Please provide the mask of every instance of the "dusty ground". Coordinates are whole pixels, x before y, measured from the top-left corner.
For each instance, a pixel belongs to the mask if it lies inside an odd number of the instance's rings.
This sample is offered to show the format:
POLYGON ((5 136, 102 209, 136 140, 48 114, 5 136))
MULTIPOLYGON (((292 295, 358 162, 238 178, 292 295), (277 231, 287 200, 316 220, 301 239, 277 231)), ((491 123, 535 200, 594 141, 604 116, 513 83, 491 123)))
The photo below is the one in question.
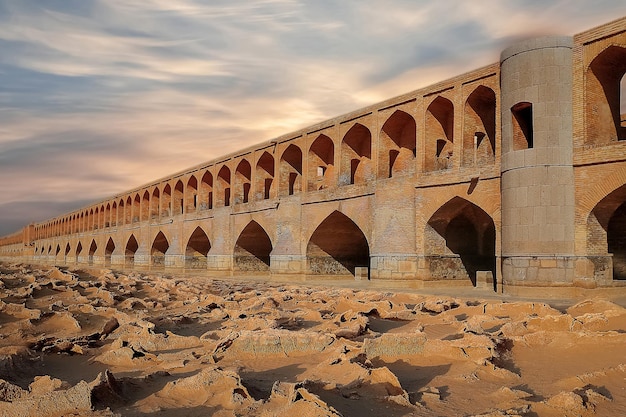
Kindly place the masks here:
POLYGON ((137 274, 123 275, 106 270, 70 271, 4 264, 0 269, 0 416, 307 416, 613 416, 626 415, 626 309, 602 299, 586 300, 561 311, 542 303, 518 302, 346 289, 217 280, 185 279, 137 274))

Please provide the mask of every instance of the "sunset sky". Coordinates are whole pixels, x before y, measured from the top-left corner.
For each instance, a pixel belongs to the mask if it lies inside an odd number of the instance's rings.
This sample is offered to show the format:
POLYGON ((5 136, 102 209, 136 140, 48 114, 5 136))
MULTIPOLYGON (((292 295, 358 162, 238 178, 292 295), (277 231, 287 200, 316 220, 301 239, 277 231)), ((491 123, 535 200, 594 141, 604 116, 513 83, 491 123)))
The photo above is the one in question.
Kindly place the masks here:
POLYGON ((571 35, 626 15, 625 0, 602 1, 490 0, 335 0, 247 0, 0 0, 0 235, 12 232, 32 221, 43 220, 247 146, 498 61, 501 50, 519 39, 548 34, 571 35))

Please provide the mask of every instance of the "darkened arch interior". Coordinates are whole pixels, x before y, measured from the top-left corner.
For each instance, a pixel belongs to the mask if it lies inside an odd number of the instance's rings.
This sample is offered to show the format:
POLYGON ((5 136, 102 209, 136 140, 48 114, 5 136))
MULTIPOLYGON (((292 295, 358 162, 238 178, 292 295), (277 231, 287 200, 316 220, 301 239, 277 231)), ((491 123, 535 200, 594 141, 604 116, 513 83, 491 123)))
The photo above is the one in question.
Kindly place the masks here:
POLYGON ((496 238, 495 225, 489 214, 476 205, 460 197, 454 197, 435 212, 429 220, 424 231, 425 249, 432 278, 437 279, 458 279, 469 278, 475 286, 477 271, 491 271, 495 279, 495 252, 496 238))
POLYGON ((387 120, 382 127, 380 139, 381 140, 379 156, 379 177, 384 178, 393 176, 402 173, 410 173, 414 172, 414 168, 416 153, 416 126, 415 119, 407 113, 397 109, 387 120))
POLYGON ((480 84, 468 97, 465 104, 464 118, 463 147, 462 164, 465 166, 482 166, 494 163, 495 159, 496 113, 496 93, 490 88, 480 84))
POLYGON ((266 151, 265 151, 259 159, 256 166, 256 182, 255 186, 256 194, 255 198, 258 200, 267 199, 271 198, 271 191, 274 178, 274 174, 275 170, 274 165, 274 157, 266 151))
POLYGON ((188 241, 186 249, 186 256, 202 256, 206 257, 211 247, 209 239, 207 235, 202 228, 198 226, 191 235, 188 241))
POLYGON ((626 279, 626 185, 623 185, 607 195, 594 207, 587 220, 587 251, 591 256, 598 273, 612 268, 613 272, 612 279, 626 279))
POLYGON ((441 96, 437 96, 431 103, 427 109, 425 117, 426 152, 425 159, 425 170, 428 171, 447 169, 452 167, 452 161, 454 145, 454 105, 450 100, 441 96))
POLYGON ((265 230, 255 221, 251 221, 243 230, 237 239, 234 251, 234 265, 236 270, 243 271, 252 271, 256 272, 269 271, 270 263, 270 255, 273 248, 271 240, 265 230))
POLYGON ((163 232, 159 231, 160 232, 156 235, 151 248, 151 265, 155 267, 165 267, 165 254, 169 248, 169 243, 163 232))
POLYGON ((368 242, 366 237, 359 227, 348 217, 341 212, 335 211, 323 220, 313 233, 307 245, 307 260, 309 272, 313 274, 332 275, 355 275, 355 267, 370 267, 370 255, 368 242))
POLYGON ((626 127, 622 127, 622 82, 626 69, 626 47, 613 45, 607 48, 592 60, 586 75, 586 105, 585 112, 587 129, 586 142, 594 144, 600 144, 613 142, 619 140, 626 140, 626 127))
POLYGON ((339 185, 358 184, 367 182, 372 176, 371 170, 372 142, 371 133, 369 129, 360 123, 355 123, 348 131, 343 138, 341 146, 341 167, 339 185))

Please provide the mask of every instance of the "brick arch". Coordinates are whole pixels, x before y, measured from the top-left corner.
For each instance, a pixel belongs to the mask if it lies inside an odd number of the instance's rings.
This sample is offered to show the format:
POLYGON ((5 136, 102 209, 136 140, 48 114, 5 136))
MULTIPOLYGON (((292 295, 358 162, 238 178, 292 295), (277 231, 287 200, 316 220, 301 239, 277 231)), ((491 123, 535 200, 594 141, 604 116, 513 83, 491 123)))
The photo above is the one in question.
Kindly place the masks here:
POLYGON ((365 267, 369 269, 370 261, 370 244, 363 230, 350 218, 338 210, 334 210, 319 223, 307 241, 307 247, 306 252, 308 273, 326 275, 348 275, 356 276, 356 267, 365 267))
POLYGON ((308 214, 308 224, 306 229, 303 234, 303 243, 306 244, 310 240, 312 235, 321 222, 336 211, 344 215, 357 225, 357 227, 363 232, 367 240, 371 245, 372 239, 372 231, 368 219, 371 213, 358 209, 354 209, 344 206, 331 205, 333 206, 320 207, 308 214))
POLYGON ((342 139, 340 153, 340 172, 339 185, 358 184, 365 183, 374 177, 372 158, 372 137, 370 129, 361 123, 355 122, 346 133, 342 139))
POLYGON ((576 217, 581 220, 586 219, 599 202, 612 192, 614 191, 626 183, 626 165, 614 170, 611 174, 602 177, 602 181, 595 182, 592 187, 584 187, 584 193, 577 199, 576 208, 576 217))
POLYGON ((416 120, 408 113, 398 109, 393 112, 387 119, 380 130, 378 162, 379 166, 378 178, 389 178, 401 174, 409 174, 414 173, 417 144, 416 139, 417 135, 416 120))
POLYGON ((462 166, 484 165, 493 164, 495 160, 496 112, 496 94, 493 89, 481 84, 474 89, 468 96, 465 102, 464 111, 464 124, 463 139, 461 162, 462 166))
POLYGON ((434 171, 451 168, 452 167, 454 143, 454 104, 447 98, 442 96, 438 96, 427 106, 425 117, 425 148, 424 153, 425 163, 424 167, 426 171, 434 171))
POLYGON ((250 220, 239 234, 235 242, 233 252, 233 261, 234 269, 241 272, 250 272, 255 273, 270 272, 271 253, 273 249, 273 243, 266 229, 254 220, 250 220))
POLYGON ((491 271, 494 277, 496 273, 496 225, 492 217, 484 210, 477 205, 462 197, 455 196, 439 207, 428 219, 424 227, 424 250, 431 277, 435 279, 470 279, 475 286, 477 271, 491 271))
POLYGON ((274 232, 275 228, 271 221, 266 218, 268 217, 261 215, 256 216, 252 215, 247 223, 243 223, 235 224, 234 227, 232 236, 236 239, 250 222, 254 222, 260 225, 260 226, 268 235, 273 245, 275 245, 276 239, 274 232))
POLYGON ((623 43, 612 43, 608 45, 593 58, 585 69, 585 84, 584 88, 585 96, 585 120, 586 132, 585 139, 588 144, 600 145, 626 139, 626 127, 621 126, 620 101, 620 87, 622 79, 626 73, 626 35, 622 35, 623 43))

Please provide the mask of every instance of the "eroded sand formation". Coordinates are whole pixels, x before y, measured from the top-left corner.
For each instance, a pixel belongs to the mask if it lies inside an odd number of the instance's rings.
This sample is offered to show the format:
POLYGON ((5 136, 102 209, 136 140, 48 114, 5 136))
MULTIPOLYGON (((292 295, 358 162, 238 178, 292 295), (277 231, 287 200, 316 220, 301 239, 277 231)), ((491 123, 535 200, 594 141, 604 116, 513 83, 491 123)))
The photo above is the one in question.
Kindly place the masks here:
POLYGON ((4 265, 0 271, 0 415, 5 416, 414 416, 557 416, 626 415, 626 309, 605 300, 587 300, 561 311, 541 303, 452 298, 414 294, 220 280, 183 279, 134 273, 127 276, 107 270, 80 270, 38 269, 23 265, 4 265))

